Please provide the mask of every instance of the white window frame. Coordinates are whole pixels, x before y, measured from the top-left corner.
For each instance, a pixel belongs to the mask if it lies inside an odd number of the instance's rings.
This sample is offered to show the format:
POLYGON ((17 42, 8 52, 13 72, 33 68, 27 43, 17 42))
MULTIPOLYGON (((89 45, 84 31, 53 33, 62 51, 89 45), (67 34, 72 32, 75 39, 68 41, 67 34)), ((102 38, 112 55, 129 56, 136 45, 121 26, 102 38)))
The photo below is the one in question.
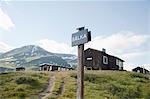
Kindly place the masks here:
POLYGON ((123 66, 122 67, 122 63, 119 59, 119 70, 121 70, 123 66))
POLYGON ((108 57, 107 56, 103 56, 103 64, 108 64, 108 57))
POLYGON ((123 67, 123 62, 121 61, 119 61, 119 66, 122 67, 123 67))
POLYGON ((90 57, 87 57, 86 60, 88 61, 90 61, 94 58, 90 57))
POLYGON ((119 65, 119 61, 120 60, 116 59, 116 65, 120 66, 119 65))
POLYGON ((116 65, 119 66, 119 69, 122 69, 123 65, 123 62, 121 60, 117 59, 116 60, 116 65))
POLYGON ((140 73, 140 70, 137 70, 138 73, 140 73))

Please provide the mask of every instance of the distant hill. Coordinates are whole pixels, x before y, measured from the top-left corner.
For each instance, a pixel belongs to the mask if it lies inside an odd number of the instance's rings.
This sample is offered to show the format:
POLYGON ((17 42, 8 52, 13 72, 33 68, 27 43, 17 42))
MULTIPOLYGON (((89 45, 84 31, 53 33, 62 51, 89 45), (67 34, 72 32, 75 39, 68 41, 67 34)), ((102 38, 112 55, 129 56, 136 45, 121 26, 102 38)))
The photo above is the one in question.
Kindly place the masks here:
POLYGON ((25 46, 18 48, 17 48, 8 52, 4 53, 1 55, 0 54, 0 58, 6 58, 10 57, 19 58, 25 58, 33 56, 46 56, 53 55, 53 54, 49 52, 38 46, 32 45, 27 45, 29 46, 25 46))
POLYGON ((10 68, 0 67, 0 71, 4 71, 2 72, 7 71, 13 71, 15 69, 10 68))
POLYGON ((0 56, 2 54, 4 54, 0 52, 0 56))
POLYGON ((68 59, 73 60, 77 58, 75 55, 69 54, 65 54, 53 53, 49 52, 42 48, 38 46, 32 45, 27 45, 29 46, 25 46, 18 48, 14 49, 8 52, 4 53, 0 55, 0 67, 4 67, 7 68, 11 67, 15 68, 17 66, 24 66, 31 69, 34 68, 38 68, 38 66, 44 63, 54 64, 61 65, 69 67, 71 64, 67 61, 68 59))
POLYGON ((63 66, 70 67, 70 65, 60 57, 54 56, 49 56, 45 57, 41 57, 37 59, 32 60, 21 65, 27 66, 25 67, 30 66, 37 66, 35 65, 39 66, 39 64, 47 63, 50 64, 54 64, 63 66))

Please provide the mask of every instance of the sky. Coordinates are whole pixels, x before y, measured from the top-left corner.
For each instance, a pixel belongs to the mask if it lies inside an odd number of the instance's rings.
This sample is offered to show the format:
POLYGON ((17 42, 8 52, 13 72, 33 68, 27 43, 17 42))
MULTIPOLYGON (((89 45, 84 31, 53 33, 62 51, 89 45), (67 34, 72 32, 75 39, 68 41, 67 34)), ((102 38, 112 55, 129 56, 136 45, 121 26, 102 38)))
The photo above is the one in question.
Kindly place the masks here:
POLYGON ((121 59, 125 60, 124 67, 125 69, 130 70, 138 66, 142 66, 150 71, 150 9, 150 0, 95 0, 97 1, 89 0, 80 0, 64 1, 66 0, 61 1, 57 0, 58 1, 44 0, 21 0, 23 1, 15 0, 0 0, 0 52, 6 52, 12 49, 26 45, 37 45, 45 49, 50 52, 61 53, 77 54, 77 47, 71 47, 71 34, 77 32, 76 28, 84 26, 86 28, 91 31, 92 41, 86 44, 85 45, 85 49, 90 47, 99 50, 105 48, 107 53, 121 58, 121 59))

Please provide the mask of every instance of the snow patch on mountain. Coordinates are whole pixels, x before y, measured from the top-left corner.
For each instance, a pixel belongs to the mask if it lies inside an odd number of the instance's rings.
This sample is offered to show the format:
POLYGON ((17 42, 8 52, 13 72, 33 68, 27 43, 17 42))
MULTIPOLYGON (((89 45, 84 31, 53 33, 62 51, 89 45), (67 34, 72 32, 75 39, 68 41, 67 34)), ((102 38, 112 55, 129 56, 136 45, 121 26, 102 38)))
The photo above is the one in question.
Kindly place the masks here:
POLYGON ((62 57, 62 59, 67 60, 65 59, 73 60, 77 59, 77 56, 73 56, 69 57, 62 57))

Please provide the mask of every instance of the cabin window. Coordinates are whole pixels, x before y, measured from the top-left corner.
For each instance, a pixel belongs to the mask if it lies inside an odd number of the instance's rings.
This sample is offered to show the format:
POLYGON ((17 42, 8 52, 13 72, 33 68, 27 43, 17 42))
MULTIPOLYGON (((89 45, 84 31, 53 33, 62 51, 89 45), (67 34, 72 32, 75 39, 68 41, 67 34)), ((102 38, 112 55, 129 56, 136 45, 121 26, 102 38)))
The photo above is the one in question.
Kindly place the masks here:
POLYGON ((103 64, 108 64, 108 57, 107 56, 103 56, 103 64))
POLYGON ((140 70, 137 70, 138 73, 140 73, 140 70))
POLYGON ((121 61, 119 61, 119 67, 123 67, 123 62, 121 61))
POLYGON ((85 60, 89 61, 92 60, 92 57, 89 57, 85 60))
POLYGON ((119 61, 120 60, 116 59, 116 65, 120 66, 119 65, 119 61))
POLYGON ((119 69, 122 69, 123 65, 123 62, 121 60, 117 59, 116 60, 116 65, 119 66, 119 69))

